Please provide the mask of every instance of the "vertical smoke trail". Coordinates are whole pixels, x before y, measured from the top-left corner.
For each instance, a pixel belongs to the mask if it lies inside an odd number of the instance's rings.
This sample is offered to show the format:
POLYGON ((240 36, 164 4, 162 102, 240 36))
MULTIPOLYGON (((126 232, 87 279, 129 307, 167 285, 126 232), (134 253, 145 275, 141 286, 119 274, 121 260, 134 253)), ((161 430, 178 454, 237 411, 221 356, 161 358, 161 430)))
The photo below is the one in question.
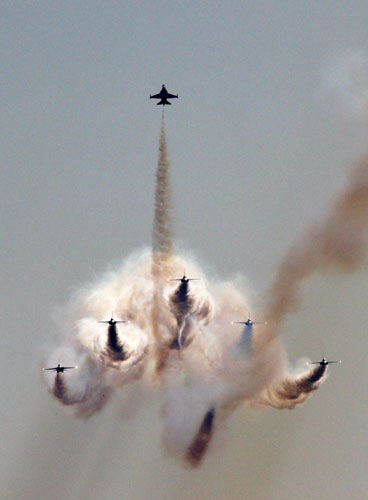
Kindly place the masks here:
POLYGON ((177 334, 171 346, 172 349, 181 349, 185 341, 185 336, 182 334, 185 333, 186 319, 190 313, 193 308, 194 302, 193 298, 189 294, 189 285, 187 281, 180 284, 176 291, 172 294, 169 300, 170 302, 170 309, 176 319, 177 323, 177 334))
POLYGON ((168 314, 163 293, 164 283, 168 278, 169 266, 169 261, 172 255, 172 232, 170 208, 171 202, 170 181, 169 176, 170 165, 167 152, 165 128, 164 115, 163 109, 159 145, 159 155, 156 176, 155 201, 153 231, 151 272, 153 284, 152 311, 151 309, 152 332, 156 342, 156 356, 157 370, 160 371, 164 366, 168 353, 168 346, 170 342, 170 330, 172 330, 172 319, 168 314))
POLYGON ((63 378, 62 373, 58 372, 60 373, 56 373, 55 380, 54 379, 53 393, 56 398, 63 404, 66 405, 70 405, 74 403, 74 401, 70 401, 66 393, 66 389, 63 378))
POLYGON ((117 324, 112 324, 108 326, 108 333, 106 345, 107 346, 108 356, 114 361, 125 361, 129 356, 124 346, 119 339, 117 332, 117 324))
POLYGON ((156 174, 155 202, 153 232, 153 240, 152 244, 154 256, 158 257, 162 264, 169 259, 172 253, 172 232, 170 212, 171 202, 171 194, 169 174, 170 166, 167 150, 164 115, 164 111, 162 111, 162 120, 159 144, 159 154, 158 165, 156 174))

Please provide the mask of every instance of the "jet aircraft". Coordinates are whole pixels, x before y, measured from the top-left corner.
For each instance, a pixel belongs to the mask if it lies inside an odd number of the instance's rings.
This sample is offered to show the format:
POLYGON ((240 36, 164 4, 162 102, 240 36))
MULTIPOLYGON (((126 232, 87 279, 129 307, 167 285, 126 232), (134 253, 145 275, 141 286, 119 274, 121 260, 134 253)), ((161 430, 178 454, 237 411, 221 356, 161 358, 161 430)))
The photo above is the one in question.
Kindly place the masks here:
POLYGON ((114 325, 120 323, 127 323, 127 321, 125 320, 115 320, 112 316, 110 320, 106 320, 98 321, 98 323, 103 323, 111 325, 114 325))
POLYGON ((48 368, 43 368, 44 371, 55 371, 58 373, 63 373, 64 371, 76 368, 78 368, 78 366, 69 366, 65 367, 63 366, 59 363, 56 367, 48 368))
POLYGON ((323 356, 321 361, 311 362, 307 363, 310 364, 318 364, 322 366, 327 366, 328 364, 337 363, 341 363, 341 360, 334 360, 330 361, 328 360, 323 356))
POLYGON ((167 91, 165 85, 162 85, 162 89, 159 93, 154 95, 150 95, 150 99, 154 98, 155 99, 160 99, 160 101, 156 104, 159 105, 163 105, 163 106, 167 105, 171 105, 172 103, 167 100, 169 99, 178 98, 178 93, 177 95, 171 94, 167 91))
POLYGON ((183 284, 187 284, 190 281, 196 280, 200 280, 200 278, 187 278, 184 271, 184 274, 182 278, 179 278, 171 279, 171 281, 179 281, 183 284))
POLYGON ((248 317, 247 321, 233 321, 232 324, 243 324, 248 327, 251 326, 258 324, 262 324, 264 325, 268 323, 266 322, 255 322, 251 321, 250 316, 249 314, 248 317))

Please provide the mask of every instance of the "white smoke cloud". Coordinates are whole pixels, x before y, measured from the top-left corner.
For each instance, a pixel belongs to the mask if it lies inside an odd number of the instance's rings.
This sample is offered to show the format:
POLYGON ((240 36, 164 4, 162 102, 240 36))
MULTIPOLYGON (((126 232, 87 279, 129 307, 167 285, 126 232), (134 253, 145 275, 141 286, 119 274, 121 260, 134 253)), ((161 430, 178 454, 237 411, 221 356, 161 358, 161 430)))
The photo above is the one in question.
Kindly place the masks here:
POLYGON ((344 50, 330 58, 327 62, 322 73, 322 89, 323 93, 332 95, 343 109, 358 118, 366 120, 368 116, 368 52, 360 48, 353 48, 344 50))
POLYGON ((100 410, 109 399, 113 390, 123 391, 127 384, 141 380, 144 386, 136 385, 137 392, 142 387, 154 388, 159 385, 162 399, 163 443, 166 450, 172 455, 188 461, 194 467, 201 462, 214 430, 226 415, 240 404, 247 402, 251 405, 261 404, 262 391, 274 380, 279 380, 285 369, 285 354, 278 338, 273 338, 259 347, 254 345, 254 329, 265 330, 263 325, 246 328, 247 343, 243 343, 244 330, 242 326, 232 324, 233 320, 246 319, 250 304, 243 292, 229 281, 223 283, 206 277, 197 264, 186 256, 172 255, 169 262, 173 277, 180 276, 183 268, 200 276, 202 280, 188 283, 183 304, 176 302, 177 308, 189 301, 190 308, 183 307, 187 315, 177 314, 183 324, 180 331, 173 309, 172 300, 183 285, 179 282, 168 279, 162 285, 162 306, 171 320, 172 328, 164 332, 172 336, 165 346, 165 364, 157 372, 157 352, 151 319, 153 284, 150 270, 151 253, 143 250, 132 255, 116 272, 108 272, 99 282, 85 287, 75 295, 70 306, 70 314, 75 316, 70 328, 69 344, 53 351, 47 362, 49 367, 61 363, 78 364, 78 369, 55 375, 45 371, 48 388, 62 404, 74 407, 76 416, 87 417, 100 410), (112 304, 116 319, 129 319, 129 323, 116 325, 116 332, 128 356, 118 360, 108 348, 108 325, 97 322, 109 317, 112 304), (174 342, 180 333, 182 338, 181 346, 174 342))

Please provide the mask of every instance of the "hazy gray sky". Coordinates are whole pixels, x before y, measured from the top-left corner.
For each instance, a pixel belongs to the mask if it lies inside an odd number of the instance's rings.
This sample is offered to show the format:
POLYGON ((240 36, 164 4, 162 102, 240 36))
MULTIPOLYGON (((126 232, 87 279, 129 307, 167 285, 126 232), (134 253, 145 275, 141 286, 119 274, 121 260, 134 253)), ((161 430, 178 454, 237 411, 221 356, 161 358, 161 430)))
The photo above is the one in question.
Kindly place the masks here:
POLYGON ((148 399, 134 418, 120 418, 121 392, 107 409, 86 423, 70 419, 48 394, 41 375, 42 355, 58 333, 58 307, 68 302, 72 290, 110 267, 114 267, 139 246, 150 245, 155 172, 161 112, 148 97, 165 83, 169 91, 179 93, 179 99, 165 111, 174 195, 175 232, 179 246, 192 249, 206 269, 223 278, 241 273, 247 277, 254 305, 262 306, 262 295, 287 247, 308 224, 318 218, 343 181, 350 164, 366 148, 364 120, 354 107, 366 74, 368 8, 367 1, 149 2, 4 2, 0 21, 1 71, 1 240, 2 310, 1 319, 2 413, 1 494, 8 499, 114 499, 119 498, 293 500, 364 498, 368 487, 367 474, 367 270, 349 277, 322 275, 306 283, 304 309, 285 324, 285 340, 292 363, 301 356, 320 357, 321 352, 345 360, 343 365, 331 368, 329 379, 306 405, 291 412, 268 411, 257 416, 239 409, 215 443, 215 451, 197 472, 188 472, 162 455, 158 401, 148 399))

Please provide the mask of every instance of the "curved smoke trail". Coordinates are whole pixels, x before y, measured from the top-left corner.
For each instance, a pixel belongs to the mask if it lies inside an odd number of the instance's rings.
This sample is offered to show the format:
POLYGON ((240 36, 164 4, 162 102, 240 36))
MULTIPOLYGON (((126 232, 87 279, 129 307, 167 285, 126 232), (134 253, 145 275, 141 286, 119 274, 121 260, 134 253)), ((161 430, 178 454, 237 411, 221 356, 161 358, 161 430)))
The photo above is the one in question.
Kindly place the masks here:
POLYGON ((327 367, 326 365, 319 365, 312 369, 310 373, 305 373, 293 378, 289 376, 285 377, 279 385, 268 387, 263 393, 256 404, 261 405, 270 406, 277 409, 292 409, 298 404, 304 403, 311 392, 317 390, 324 378, 327 367))
POLYGON ((69 315, 75 319, 61 346, 51 353, 47 366, 63 363, 77 364, 79 368, 56 377, 45 371, 45 377, 50 391, 63 405, 72 406, 76 416, 88 417, 103 407, 115 389, 138 380, 152 388, 160 383, 161 391, 164 447, 173 456, 185 461, 192 467, 198 467, 211 445, 211 439, 223 420, 240 405, 292 408, 306 400, 325 378, 326 366, 306 367, 303 373, 294 374, 288 370, 285 352, 279 336, 282 324, 287 315, 299 308, 301 285, 312 273, 331 266, 351 272, 365 261, 368 245, 368 161, 360 162, 353 171, 346 186, 332 205, 326 217, 293 246, 282 261, 268 293, 268 303, 263 315, 269 324, 243 328, 233 326, 232 321, 240 318, 251 308, 246 295, 235 282, 220 282, 206 277, 193 258, 174 253, 170 212, 170 183, 164 119, 162 115, 156 183, 152 249, 138 252, 129 257, 117 271, 108 273, 98 282, 86 286, 73 297, 69 315), (127 322, 113 328, 99 323, 112 309, 127 322), (170 280, 179 276, 183 270, 202 278, 199 282, 179 283, 170 280))
POLYGON ((367 256, 368 232, 368 159, 364 159, 357 163, 351 172, 346 185, 334 201, 327 215, 320 223, 313 226, 287 253, 279 266, 274 280, 268 294, 270 298, 267 313, 270 322, 274 327, 278 326, 289 313, 297 311, 300 304, 300 287, 303 281, 321 269, 335 267, 340 270, 349 272, 354 270, 363 263, 367 256))
MULTIPOLYGON (((345 272, 352 272, 366 261, 368 245, 368 158, 363 158, 353 168, 344 187, 332 203, 327 215, 317 224, 312 227, 290 248, 279 266, 274 280, 268 292, 269 301, 265 313, 268 320, 268 324, 262 336, 257 336, 255 342, 261 351, 272 339, 276 338, 284 320, 289 314, 297 311, 301 305, 301 289, 303 282, 313 274, 323 269, 335 269, 345 272)), ((296 404, 304 402, 311 392, 318 388, 324 377, 326 367, 322 366, 296 378, 285 372, 268 387, 258 403, 278 408, 293 408, 296 404)))

